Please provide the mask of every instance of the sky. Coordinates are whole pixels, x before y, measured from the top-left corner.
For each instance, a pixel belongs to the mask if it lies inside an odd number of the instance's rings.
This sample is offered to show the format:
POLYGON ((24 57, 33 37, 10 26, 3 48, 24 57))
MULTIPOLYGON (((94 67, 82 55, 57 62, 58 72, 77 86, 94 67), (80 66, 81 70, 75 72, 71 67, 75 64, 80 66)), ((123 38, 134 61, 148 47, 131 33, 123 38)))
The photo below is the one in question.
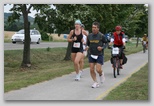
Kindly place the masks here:
MULTIPOLYGON (((12 11, 8 11, 13 7, 13 4, 10 5, 6 4, 8 5, 4 6, 4 12, 9 13, 12 11)), ((36 13, 38 13, 34 10, 32 12, 31 10, 31 14, 30 12, 28 15, 34 18, 36 13)))

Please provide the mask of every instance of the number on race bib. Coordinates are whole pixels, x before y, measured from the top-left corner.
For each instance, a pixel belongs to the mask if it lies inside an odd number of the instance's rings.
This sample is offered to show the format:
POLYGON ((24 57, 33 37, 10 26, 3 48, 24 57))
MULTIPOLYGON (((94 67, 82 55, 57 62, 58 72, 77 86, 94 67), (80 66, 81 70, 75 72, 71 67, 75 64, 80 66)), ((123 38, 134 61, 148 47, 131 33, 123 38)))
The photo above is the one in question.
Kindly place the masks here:
POLYGON ((144 46, 146 43, 146 41, 143 41, 144 46))
POLYGON ((80 48, 80 42, 74 42, 73 47, 76 48, 80 48))
POLYGON ((119 48, 117 47, 112 49, 112 54, 119 54, 119 48))

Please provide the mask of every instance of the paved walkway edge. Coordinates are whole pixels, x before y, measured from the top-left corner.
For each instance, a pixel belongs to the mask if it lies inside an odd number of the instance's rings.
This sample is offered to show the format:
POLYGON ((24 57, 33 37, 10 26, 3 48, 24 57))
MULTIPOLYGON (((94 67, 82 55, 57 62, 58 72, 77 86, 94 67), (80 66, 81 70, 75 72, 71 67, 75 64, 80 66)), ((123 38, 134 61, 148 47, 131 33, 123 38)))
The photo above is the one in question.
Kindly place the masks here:
POLYGON ((111 88, 107 90, 96 98, 96 100, 101 100, 107 96, 110 92, 118 86, 123 83, 135 73, 138 71, 148 63, 149 62, 146 62, 144 63, 133 71, 132 73, 127 76, 117 83, 112 87, 111 88))

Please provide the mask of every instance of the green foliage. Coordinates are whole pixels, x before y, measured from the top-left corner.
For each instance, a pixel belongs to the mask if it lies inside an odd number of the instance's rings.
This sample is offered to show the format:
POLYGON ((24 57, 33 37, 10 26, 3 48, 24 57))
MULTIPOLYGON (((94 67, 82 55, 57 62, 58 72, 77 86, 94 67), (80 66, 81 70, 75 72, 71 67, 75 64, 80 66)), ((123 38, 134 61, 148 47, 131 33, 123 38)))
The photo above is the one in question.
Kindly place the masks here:
MULTIPOLYGON (((144 33, 148 33, 148 8, 143 5, 145 4, 51 4, 56 8, 54 9, 50 7, 52 6, 48 4, 30 4, 33 8, 33 10, 39 11, 40 9, 40 13, 37 13, 34 22, 38 24, 39 29, 46 32, 51 33, 58 32, 56 33, 60 34, 67 30, 69 31, 74 28, 74 22, 76 19, 80 19, 85 26, 85 28, 91 32, 91 26, 94 21, 98 21, 101 25, 100 30, 101 32, 106 33, 114 30, 115 25, 122 25, 123 29, 127 34, 128 32, 129 37, 134 36, 134 34, 142 35, 144 33)), ((12 17, 18 17, 19 19, 20 14, 18 13, 22 10, 18 7, 15 4, 12 10, 15 10, 15 7, 20 11, 15 13, 12 17)))
POLYGON ((54 13, 54 16, 52 16, 52 19, 50 19, 50 17, 47 18, 51 20, 50 22, 51 24, 52 22, 55 30, 56 28, 57 32, 57 33, 61 33, 66 30, 70 30, 74 28, 74 22, 76 19, 80 19, 85 26, 87 30, 89 30, 91 33, 91 26, 94 21, 96 21, 100 22, 101 25, 100 30, 101 32, 106 33, 110 31, 113 31, 115 26, 118 25, 122 25, 123 29, 127 34, 128 32, 129 37, 133 36, 137 28, 139 28, 140 33, 144 31, 145 32, 147 32, 148 24, 147 26, 148 19, 147 12, 148 12, 147 8, 145 8, 144 4, 63 4, 65 5, 59 4, 55 4, 53 5, 57 8, 54 10, 52 8, 52 13, 54 13), (142 23, 142 29, 140 28, 141 26, 142 23), (138 23, 139 21, 139 24, 135 24, 138 23))
POLYGON ((55 10, 54 10, 50 8, 43 8, 41 9, 39 14, 36 14, 35 20, 34 23, 37 23, 40 30, 45 31, 43 32, 54 33, 54 31, 55 27, 53 22, 57 20, 56 19, 55 16, 56 18, 55 10))
POLYGON ((47 35, 48 34, 43 31, 40 31, 42 40, 47 41, 49 41, 49 36, 47 35))

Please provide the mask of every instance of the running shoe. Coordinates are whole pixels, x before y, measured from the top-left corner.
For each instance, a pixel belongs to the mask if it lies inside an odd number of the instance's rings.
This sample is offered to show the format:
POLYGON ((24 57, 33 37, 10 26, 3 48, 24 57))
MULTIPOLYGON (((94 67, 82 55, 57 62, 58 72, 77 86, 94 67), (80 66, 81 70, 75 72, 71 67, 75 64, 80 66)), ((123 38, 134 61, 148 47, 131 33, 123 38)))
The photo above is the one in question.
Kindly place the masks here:
POLYGON ((99 86, 100 85, 96 82, 94 82, 94 85, 93 83, 92 88, 98 88, 99 86))
POLYGON ((102 84, 105 80, 105 76, 103 71, 101 76, 98 77, 100 77, 100 81, 102 84))
POLYGON ((79 81, 80 79, 80 73, 78 74, 76 74, 75 81, 79 81))
POLYGON ((80 73, 80 77, 82 77, 83 73, 83 71, 78 72, 80 73))

